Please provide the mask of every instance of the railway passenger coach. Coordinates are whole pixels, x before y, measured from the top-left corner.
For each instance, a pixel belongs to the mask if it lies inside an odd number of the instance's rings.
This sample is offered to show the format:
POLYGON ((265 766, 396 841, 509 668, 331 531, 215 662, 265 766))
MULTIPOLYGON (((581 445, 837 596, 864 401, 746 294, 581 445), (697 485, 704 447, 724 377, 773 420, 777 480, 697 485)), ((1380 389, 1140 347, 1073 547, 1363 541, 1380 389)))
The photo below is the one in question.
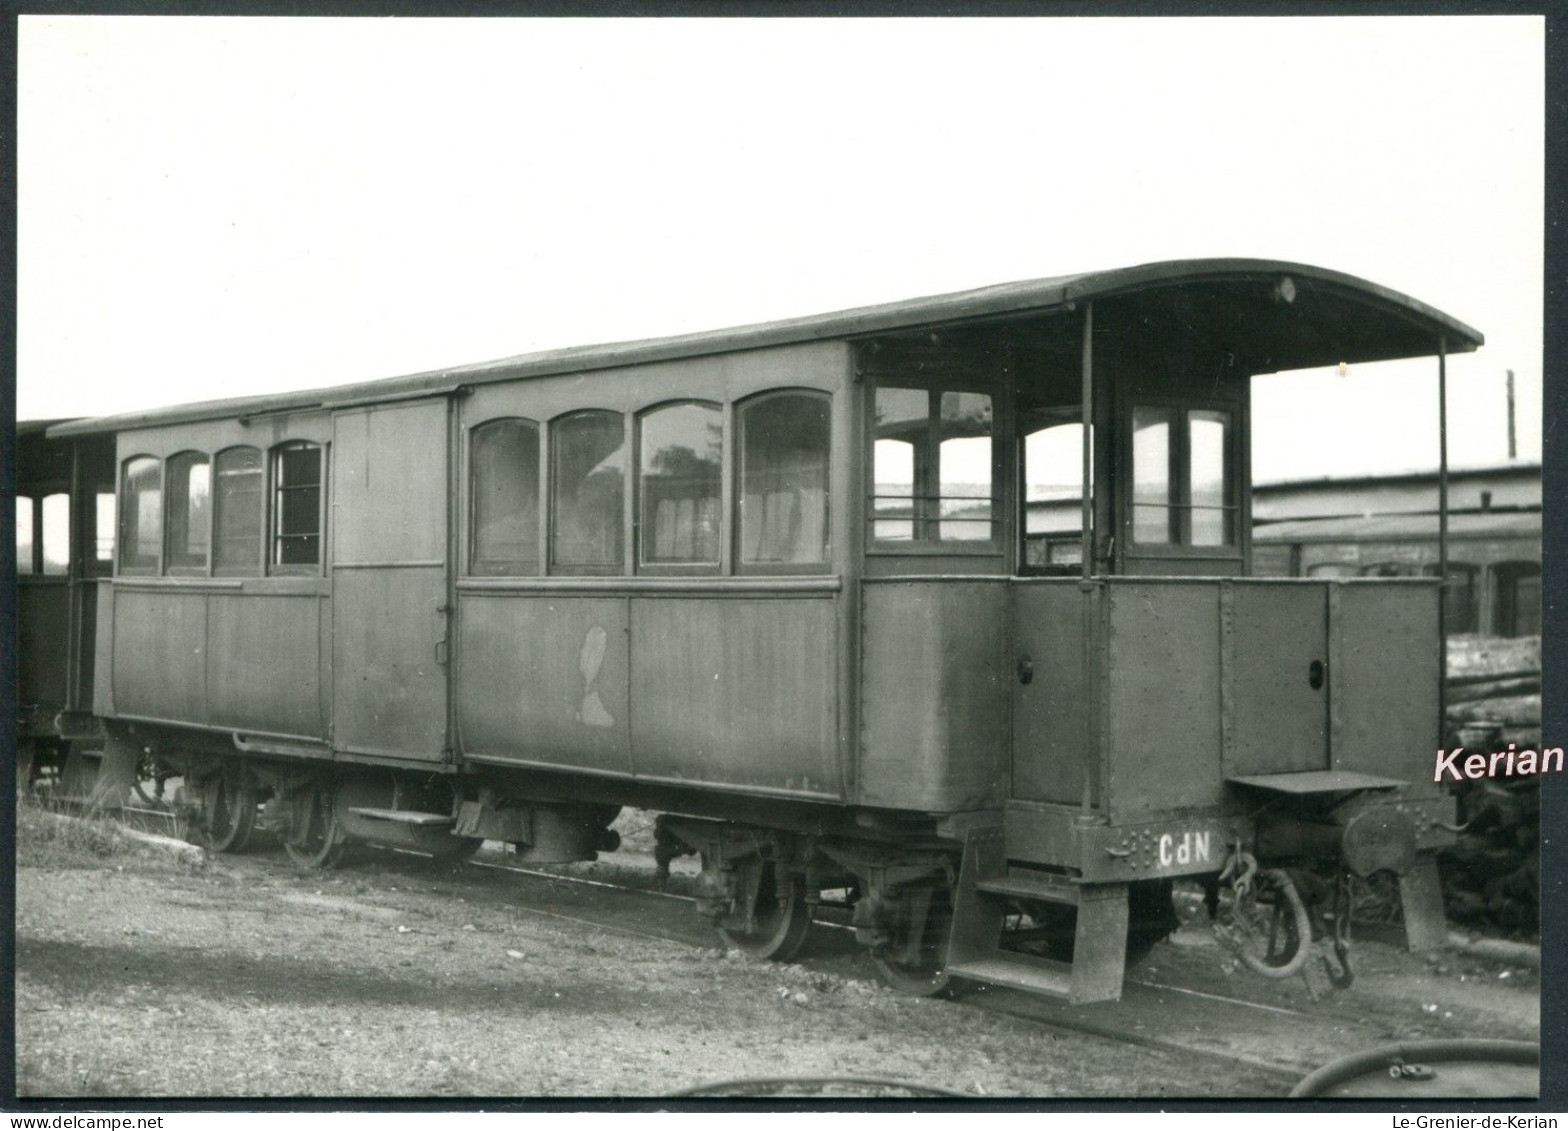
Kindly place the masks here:
POLYGON ((147 751, 184 777, 206 836, 219 848, 240 848, 258 819, 278 829, 297 862, 323 866, 355 840, 457 854, 492 838, 535 860, 586 859, 615 842, 608 823, 625 804, 659 810, 658 858, 701 854, 700 907, 735 946, 776 958, 796 952, 820 901, 847 901, 858 937, 895 984, 935 992, 958 977, 1095 1000, 1118 996, 1126 959, 1172 928, 1171 881, 1190 876, 1210 889, 1276 863, 1397 874, 1412 944, 1442 937, 1433 851, 1451 840, 1452 803, 1430 783, 1440 724, 1440 602, 1436 579, 1253 579, 1250 574, 1249 380, 1258 373, 1476 349, 1481 334, 1399 293, 1316 267, 1245 259, 1169 263, 1016 284, 723 332, 545 353, 353 386, 58 424, 52 438, 114 437, 119 531, 113 575, 97 582, 95 703, 111 752, 147 751), (1083 520, 1076 563, 1028 566, 1022 520, 1027 483, 1074 481, 1083 520))

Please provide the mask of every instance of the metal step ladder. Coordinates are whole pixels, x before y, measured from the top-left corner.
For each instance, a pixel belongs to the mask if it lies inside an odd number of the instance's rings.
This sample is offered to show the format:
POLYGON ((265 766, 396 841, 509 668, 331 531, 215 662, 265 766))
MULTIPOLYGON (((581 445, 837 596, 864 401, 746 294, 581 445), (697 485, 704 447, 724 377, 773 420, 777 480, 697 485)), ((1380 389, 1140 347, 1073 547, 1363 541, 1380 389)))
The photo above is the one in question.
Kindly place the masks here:
POLYGON ((1120 999, 1124 971, 1129 908, 1126 884, 1083 884, 1063 874, 1008 867, 1002 826, 970 829, 955 894, 953 923, 946 969, 953 976, 1062 999, 1078 1004, 1120 999), (1001 949, 1002 927, 1011 901, 1037 901, 1077 907, 1073 960, 1069 963, 1001 949))

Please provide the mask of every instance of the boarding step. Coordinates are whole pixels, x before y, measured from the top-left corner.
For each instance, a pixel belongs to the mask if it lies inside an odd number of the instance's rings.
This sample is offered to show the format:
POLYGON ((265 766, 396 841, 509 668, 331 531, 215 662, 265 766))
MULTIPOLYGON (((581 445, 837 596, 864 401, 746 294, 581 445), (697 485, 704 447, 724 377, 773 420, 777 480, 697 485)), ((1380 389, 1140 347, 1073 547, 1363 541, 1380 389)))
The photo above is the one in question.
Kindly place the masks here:
POLYGON ((962 978, 1008 988, 1065 999, 1071 995, 1072 969, 1070 964, 1019 953, 997 952, 991 956, 957 965, 947 966, 947 973, 962 978))
POLYGON ((1079 901, 1079 887, 1072 879, 1064 874, 1034 871, 1012 870, 1002 875, 977 881, 976 888, 981 892, 990 895, 1023 900, 1034 900, 1075 906, 1079 901))
POLYGON ((451 815, 407 810, 393 810, 362 807, 350 807, 346 812, 366 819, 388 821, 412 826, 433 828, 453 826, 455 819, 451 815))

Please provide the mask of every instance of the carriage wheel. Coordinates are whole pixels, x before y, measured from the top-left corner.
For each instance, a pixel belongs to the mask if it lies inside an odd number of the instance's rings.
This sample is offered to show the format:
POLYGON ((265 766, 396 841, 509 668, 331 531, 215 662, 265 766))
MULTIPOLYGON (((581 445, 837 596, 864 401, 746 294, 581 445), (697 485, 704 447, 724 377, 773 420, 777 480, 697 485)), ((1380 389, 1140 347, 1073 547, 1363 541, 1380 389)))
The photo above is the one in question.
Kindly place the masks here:
POLYGON ((897 920, 886 949, 872 956, 878 975, 890 987, 902 992, 919 996, 952 996, 959 988, 959 983, 946 972, 946 960, 948 941, 952 923, 952 894, 946 885, 911 890, 899 898, 897 920))
POLYGON ((726 943, 754 957, 779 961, 790 961, 799 954, 808 939, 811 925, 811 910, 805 899, 804 883, 798 878, 786 877, 787 889, 781 901, 776 865, 764 863, 755 906, 755 931, 744 932, 720 926, 719 931, 726 943))
POLYGON ((307 869, 322 869, 335 867, 340 863, 347 848, 347 842, 339 828, 334 809, 334 787, 323 783, 310 787, 308 797, 297 801, 296 819, 284 840, 285 851, 295 866, 307 869))
POLYGON ((207 847, 220 853, 239 853, 247 847, 255 826, 258 800, 256 785, 251 776, 243 771, 220 773, 207 788, 205 798, 203 839, 207 847))

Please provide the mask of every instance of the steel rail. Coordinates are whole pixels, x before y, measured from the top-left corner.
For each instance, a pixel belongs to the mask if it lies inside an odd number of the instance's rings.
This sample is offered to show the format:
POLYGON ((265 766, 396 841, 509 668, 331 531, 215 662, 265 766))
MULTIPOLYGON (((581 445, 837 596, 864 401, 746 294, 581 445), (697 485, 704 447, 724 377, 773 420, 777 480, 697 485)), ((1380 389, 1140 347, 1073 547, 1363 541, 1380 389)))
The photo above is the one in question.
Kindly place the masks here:
MULTIPOLYGON (((1235 1066, 1241 1066, 1280 1082, 1283 1094, 1303 1077, 1302 1071, 1263 1059, 1198 1047, 1158 1036, 1143 1034, 1085 1015, 1041 1017, 1042 1004, 1020 995, 993 996, 982 992, 956 998, 949 1004, 1013 1018, 1053 1031, 1069 1033, 1235 1066)), ((490 860, 469 859, 461 867, 514 873, 545 881, 688 903, 695 902, 690 896, 490 860)), ((604 932, 663 943, 692 947, 691 939, 677 934, 638 930, 583 917, 517 904, 517 910, 539 917, 604 932)), ((1185 994, 1250 1012, 1313 1016, 1299 1011, 1138 978, 1128 978, 1136 984, 1155 990, 1185 994)), ((125 815, 158 820, 177 827, 178 821, 172 812, 125 805, 109 817, 123 821, 125 815)), ((403 849, 386 849, 390 854, 427 861, 429 856, 403 849)), ((852 930, 849 926, 816 919, 813 926, 838 931, 852 930)))

